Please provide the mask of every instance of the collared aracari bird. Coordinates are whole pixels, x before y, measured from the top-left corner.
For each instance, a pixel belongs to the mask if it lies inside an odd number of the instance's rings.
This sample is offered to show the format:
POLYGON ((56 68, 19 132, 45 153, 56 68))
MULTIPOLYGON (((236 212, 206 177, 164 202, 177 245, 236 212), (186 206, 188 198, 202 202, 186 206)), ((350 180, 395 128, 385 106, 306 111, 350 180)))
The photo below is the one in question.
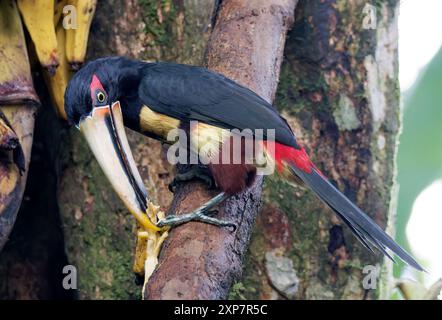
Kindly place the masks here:
POLYGON ((271 105, 255 93, 222 75, 201 67, 170 63, 149 63, 121 57, 108 57, 89 62, 71 79, 65 94, 65 110, 69 120, 81 130, 108 179, 129 210, 143 227, 156 230, 161 226, 172 226, 192 220, 196 220, 221 226, 230 226, 229 222, 221 221, 211 216, 213 208, 232 195, 241 192, 253 183, 257 167, 242 160, 238 164, 210 162, 208 168, 220 193, 192 213, 176 216, 169 216, 155 225, 145 216, 147 194, 131 153, 125 133, 124 126, 167 143, 167 134, 171 129, 183 128, 192 137, 186 147, 197 154, 200 149, 199 142, 218 136, 220 144, 213 144, 218 152, 208 152, 209 156, 218 157, 222 151, 222 145, 228 137, 222 132, 233 129, 251 129, 251 140, 256 129, 274 129, 274 142, 262 135, 260 144, 268 160, 275 164, 276 172, 285 177, 295 177, 306 185, 341 218, 365 247, 371 250, 375 247, 392 259, 389 249, 408 264, 419 270, 424 270, 416 261, 360 209, 327 180, 311 161, 303 147, 299 145, 290 127, 271 105), (197 121, 197 130, 190 128, 189 121, 197 121))

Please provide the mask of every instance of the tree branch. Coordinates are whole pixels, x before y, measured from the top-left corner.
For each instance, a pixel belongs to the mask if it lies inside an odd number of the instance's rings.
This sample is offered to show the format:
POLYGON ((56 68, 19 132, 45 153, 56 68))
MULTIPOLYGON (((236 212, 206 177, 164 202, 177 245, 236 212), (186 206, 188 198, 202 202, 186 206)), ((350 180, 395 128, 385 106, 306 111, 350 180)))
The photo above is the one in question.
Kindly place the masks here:
MULTIPOLYGON (((145 299, 221 299, 226 298, 232 283, 240 277, 242 269, 242 262, 250 237, 255 219, 259 209, 263 180, 259 178, 253 187, 245 192, 230 199, 220 207, 219 218, 236 222, 239 227, 234 233, 210 225, 194 222, 173 229, 162 250, 158 267, 151 278, 145 292, 145 299)), ((221 73, 252 89, 268 101, 273 100, 278 80, 286 34, 293 22, 296 0, 256 0, 252 1, 232 0, 223 0, 207 50, 206 60, 208 68, 221 73)), ((216 194, 205 189, 204 185, 198 182, 192 182, 178 187, 169 213, 184 213, 193 210, 216 194)))

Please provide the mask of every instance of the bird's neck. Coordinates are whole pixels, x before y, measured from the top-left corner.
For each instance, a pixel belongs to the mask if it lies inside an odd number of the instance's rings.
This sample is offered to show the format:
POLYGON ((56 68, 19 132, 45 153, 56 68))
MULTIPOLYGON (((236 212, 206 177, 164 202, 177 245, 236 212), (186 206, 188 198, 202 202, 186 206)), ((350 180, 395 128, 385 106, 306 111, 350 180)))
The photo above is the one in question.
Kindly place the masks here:
POLYGON ((118 98, 122 107, 123 117, 125 125, 131 129, 136 131, 140 131, 140 124, 139 115, 143 106, 138 94, 138 88, 143 76, 143 70, 148 64, 140 61, 130 60, 123 68, 119 68, 116 77, 118 80, 117 86, 118 94, 118 98))

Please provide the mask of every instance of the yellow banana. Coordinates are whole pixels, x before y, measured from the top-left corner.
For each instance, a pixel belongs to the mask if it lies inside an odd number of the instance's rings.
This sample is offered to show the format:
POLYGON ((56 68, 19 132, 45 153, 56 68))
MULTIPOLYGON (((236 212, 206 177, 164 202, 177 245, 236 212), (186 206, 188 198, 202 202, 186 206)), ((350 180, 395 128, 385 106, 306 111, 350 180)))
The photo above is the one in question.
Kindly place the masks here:
MULTIPOLYGON (((149 230, 140 228, 137 233, 137 239, 135 253, 135 257, 133 267, 133 271, 137 274, 144 277, 144 283, 142 291, 143 298, 145 292, 148 280, 155 270, 158 264, 158 259, 161 247, 168 235, 168 230, 158 231, 149 230)), ((152 222, 157 223, 159 218, 160 220, 165 218, 164 212, 160 210, 160 207, 155 205, 149 201, 148 206, 146 210, 146 214, 152 222)))
POLYGON ((47 71, 43 74, 52 100, 52 104, 54 105, 57 115, 65 120, 67 119, 66 114, 64 108, 64 95, 66 87, 72 75, 72 72, 66 58, 65 49, 66 32, 63 27, 61 22, 58 23, 56 32, 57 38, 59 58, 60 63, 53 77, 47 71))
POLYGON ((25 167, 23 150, 18 137, 8 120, 0 109, 0 153, 3 158, 7 158, 11 160, 15 164, 19 170, 21 175, 25 171, 25 167))
POLYGON ((54 21, 54 26, 57 26, 60 19, 62 15, 63 11, 63 9, 67 3, 67 0, 55 0, 54 11, 54 16, 53 23, 54 21))
POLYGON ((86 53, 90 26, 95 12, 97 0, 69 0, 68 3, 76 8, 76 29, 67 28, 66 33, 66 56, 73 70, 78 70, 84 62, 86 53))
POLYGON ((19 13, 15 1, 11 0, 0 0, 0 50, 1 54, 0 63, 0 111, 5 116, 0 116, 0 152, 13 161, 5 161, 3 157, 0 163, 0 251, 6 241, 14 223, 21 201, 26 181, 27 168, 28 168, 33 137, 33 131, 35 116, 35 105, 39 103, 32 84, 32 80, 25 40, 19 13), (20 168, 25 170, 21 175, 20 168))
POLYGON ((58 65, 57 44, 53 20, 54 12, 54 0, 17 0, 17 3, 25 24, 34 44, 38 58, 42 66, 52 74, 54 73, 58 65))

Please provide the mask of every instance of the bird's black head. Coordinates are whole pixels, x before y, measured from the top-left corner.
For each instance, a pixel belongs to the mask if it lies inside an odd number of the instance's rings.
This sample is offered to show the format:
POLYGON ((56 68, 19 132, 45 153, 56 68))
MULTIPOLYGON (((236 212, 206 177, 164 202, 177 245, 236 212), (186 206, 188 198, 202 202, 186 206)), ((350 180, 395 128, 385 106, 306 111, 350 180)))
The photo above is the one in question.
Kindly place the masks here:
POLYGON ((158 231, 159 229, 146 218, 145 213, 147 206, 147 193, 133 158, 125 132, 121 105, 119 100, 127 102, 129 96, 138 96, 138 87, 144 63, 120 57, 112 57, 99 59, 88 63, 75 75, 69 83, 65 95, 65 109, 69 122, 76 125, 83 134, 97 160, 111 184, 126 206, 139 220, 140 224, 145 228, 158 231))
POLYGON ((108 57, 95 60, 88 63, 75 74, 68 84, 65 94, 65 109, 69 122, 78 126, 81 119, 91 114, 92 110, 96 107, 106 106, 120 100, 123 96, 131 94, 137 90, 140 79, 140 71, 143 66, 143 63, 123 57, 108 57))

